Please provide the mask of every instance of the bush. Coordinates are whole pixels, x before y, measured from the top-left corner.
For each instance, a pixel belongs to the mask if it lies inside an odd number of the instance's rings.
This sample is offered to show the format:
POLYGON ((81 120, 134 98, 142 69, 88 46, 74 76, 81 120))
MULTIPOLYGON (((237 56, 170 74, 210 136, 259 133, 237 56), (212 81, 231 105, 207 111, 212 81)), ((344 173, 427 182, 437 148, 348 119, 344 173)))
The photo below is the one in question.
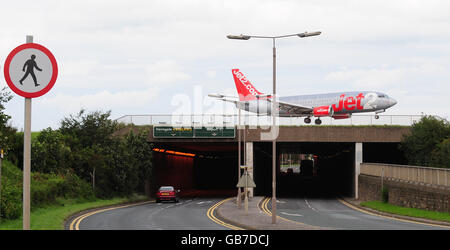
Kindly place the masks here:
POLYGON ((386 187, 382 187, 381 194, 381 199, 383 203, 388 203, 389 199, 389 191, 386 187))
POLYGON ((436 146, 432 153, 432 157, 431 164, 432 167, 441 168, 450 168, 450 139, 446 139, 436 146))
POLYGON ((19 218, 22 214, 22 185, 18 185, 15 183, 9 181, 2 177, 1 201, 1 206, 0 217, 7 219, 14 219, 19 218))
MULTIPOLYGON (((71 198, 92 200, 94 197, 92 190, 89 184, 82 180, 73 173, 69 171, 65 175, 49 174, 45 174, 37 172, 32 173, 31 178, 31 186, 30 190, 31 200, 31 209, 51 204, 56 204, 58 198, 71 198)), ((6 219, 18 219, 22 214, 22 196, 23 192, 22 177, 22 171, 8 161, 4 161, 2 175, 1 209, 0 216, 6 219)))

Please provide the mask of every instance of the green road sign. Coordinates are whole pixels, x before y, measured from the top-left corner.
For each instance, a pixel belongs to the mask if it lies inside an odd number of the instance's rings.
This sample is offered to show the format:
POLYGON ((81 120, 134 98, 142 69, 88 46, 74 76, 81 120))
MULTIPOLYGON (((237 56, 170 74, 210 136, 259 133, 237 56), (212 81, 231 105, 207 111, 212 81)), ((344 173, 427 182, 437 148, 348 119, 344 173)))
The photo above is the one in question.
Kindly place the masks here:
POLYGON ((153 138, 235 138, 235 128, 217 127, 184 127, 162 126, 153 126, 153 138))

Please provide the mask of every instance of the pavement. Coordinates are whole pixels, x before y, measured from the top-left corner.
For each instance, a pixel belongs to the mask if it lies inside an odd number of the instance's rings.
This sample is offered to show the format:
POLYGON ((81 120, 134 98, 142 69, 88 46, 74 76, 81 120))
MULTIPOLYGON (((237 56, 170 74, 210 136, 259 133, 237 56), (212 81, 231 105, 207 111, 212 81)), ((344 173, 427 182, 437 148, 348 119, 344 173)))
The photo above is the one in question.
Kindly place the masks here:
POLYGON ((247 215, 245 212, 244 205, 244 201, 242 201, 241 209, 238 208, 236 199, 229 199, 216 208, 216 217, 225 222, 239 227, 243 229, 252 230, 328 230, 332 228, 317 227, 305 224, 299 222, 289 221, 278 216, 276 224, 272 224, 272 216, 264 212, 259 206, 260 204, 266 197, 256 196, 249 199, 248 210, 247 215))

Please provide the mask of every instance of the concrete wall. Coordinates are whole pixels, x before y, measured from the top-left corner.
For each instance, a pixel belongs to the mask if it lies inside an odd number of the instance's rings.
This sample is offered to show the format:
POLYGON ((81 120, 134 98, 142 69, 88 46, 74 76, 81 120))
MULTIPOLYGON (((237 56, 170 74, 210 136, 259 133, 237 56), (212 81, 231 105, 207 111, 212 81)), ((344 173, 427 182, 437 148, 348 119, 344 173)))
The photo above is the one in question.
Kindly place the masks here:
POLYGON ((450 208, 449 204, 450 200, 450 189, 442 186, 433 185, 415 182, 409 182, 396 179, 386 178, 382 178, 378 176, 373 176, 361 174, 359 176, 358 194, 361 201, 381 200, 381 193, 382 183, 385 188, 387 188, 389 195, 388 203, 400 206, 423 209, 433 211, 446 212, 450 212, 450 208))
POLYGON ((450 169, 440 168, 434 168, 414 166, 402 165, 387 164, 375 163, 362 163, 361 166, 361 173, 363 174, 375 176, 380 176, 412 182, 420 182, 426 184, 445 186, 450 187, 450 169))
MULTIPOLYGON (((279 135, 276 141, 283 142, 400 142, 404 134, 410 133, 410 127, 388 126, 279 126, 279 135)), ((258 128, 256 129, 247 130, 247 139, 251 141, 261 141, 261 134, 264 130, 258 128)))
MULTIPOLYGON (((410 133, 410 127, 394 126, 279 126, 279 135, 277 139, 278 142, 400 142, 403 135, 410 133)), ((153 138, 153 130, 151 126, 145 127, 133 127, 129 126, 116 133, 121 136, 131 130, 137 131, 138 130, 149 129, 150 133, 148 138, 149 142, 215 142, 219 141, 226 142, 237 142, 237 138, 219 139, 212 138, 210 139, 194 139, 172 138, 153 138)), ((247 128, 245 132, 246 141, 257 142, 261 141, 261 133, 266 133, 270 130, 264 130, 260 128, 247 128)))

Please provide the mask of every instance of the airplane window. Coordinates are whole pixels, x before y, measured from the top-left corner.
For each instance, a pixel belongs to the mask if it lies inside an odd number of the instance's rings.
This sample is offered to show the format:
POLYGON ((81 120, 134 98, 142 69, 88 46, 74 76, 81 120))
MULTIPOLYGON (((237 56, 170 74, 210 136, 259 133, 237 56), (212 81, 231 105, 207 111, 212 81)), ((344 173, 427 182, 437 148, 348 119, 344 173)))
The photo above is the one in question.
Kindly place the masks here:
POLYGON ((383 94, 379 94, 378 97, 383 98, 387 97, 383 94))

